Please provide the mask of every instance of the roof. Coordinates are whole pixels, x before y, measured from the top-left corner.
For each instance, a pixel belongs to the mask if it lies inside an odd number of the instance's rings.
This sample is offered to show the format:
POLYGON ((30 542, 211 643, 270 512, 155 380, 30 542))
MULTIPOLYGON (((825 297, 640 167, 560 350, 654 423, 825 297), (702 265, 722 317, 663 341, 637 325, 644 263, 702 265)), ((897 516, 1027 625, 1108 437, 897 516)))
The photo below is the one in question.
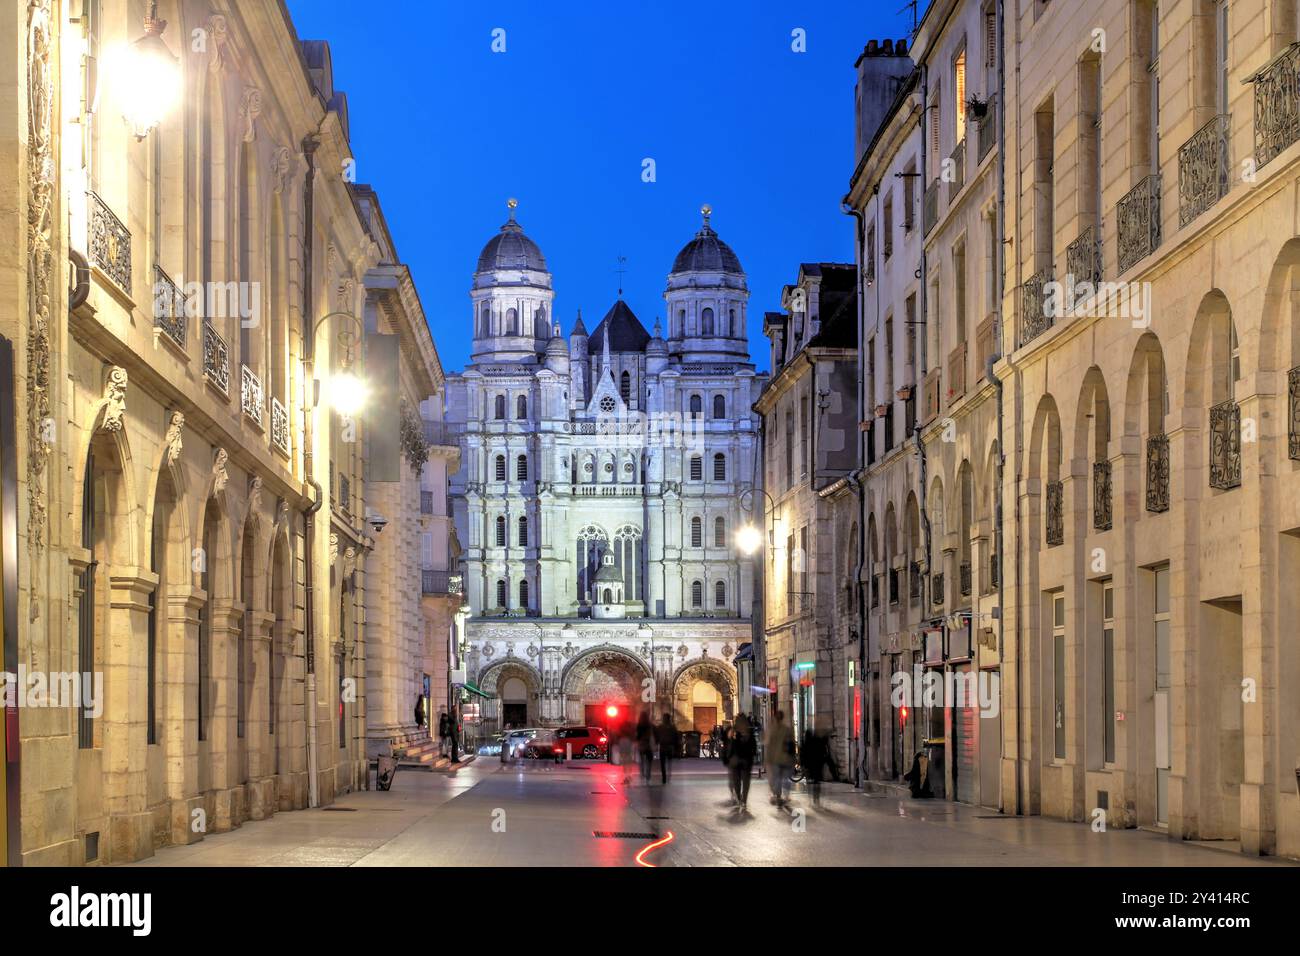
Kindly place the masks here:
POLYGON ((702 210, 703 216, 703 225, 694 238, 683 247, 675 259, 670 274, 689 272, 725 272, 744 275, 743 270, 737 256, 729 246, 721 240, 711 226, 709 220, 711 209, 706 205, 702 210))
POLYGON ((595 355, 603 350, 605 337, 608 331, 610 338, 610 352, 642 352, 651 337, 642 324, 623 300, 619 299, 591 334, 588 341, 589 354, 595 355))
POLYGON ((535 242, 525 235, 512 210, 509 219, 501 228, 499 233, 487 242, 479 256, 476 272, 480 273, 506 269, 524 269, 546 273, 547 267, 543 254, 535 242))
POLYGON ((858 344, 857 303, 855 294, 857 273, 856 266, 844 264, 822 263, 820 267, 822 278, 819 288, 819 329, 816 335, 806 343, 806 348, 856 348, 858 344))

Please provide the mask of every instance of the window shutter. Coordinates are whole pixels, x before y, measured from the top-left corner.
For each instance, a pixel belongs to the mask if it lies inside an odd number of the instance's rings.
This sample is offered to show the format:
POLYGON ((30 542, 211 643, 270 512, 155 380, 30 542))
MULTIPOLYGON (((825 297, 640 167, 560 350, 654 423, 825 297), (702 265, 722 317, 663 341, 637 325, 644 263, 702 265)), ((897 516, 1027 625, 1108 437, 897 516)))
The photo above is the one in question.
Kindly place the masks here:
POLYGON ((984 18, 985 67, 994 68, 997 64, 996 33, 996 20, 994 12, 987 12, 984 18))

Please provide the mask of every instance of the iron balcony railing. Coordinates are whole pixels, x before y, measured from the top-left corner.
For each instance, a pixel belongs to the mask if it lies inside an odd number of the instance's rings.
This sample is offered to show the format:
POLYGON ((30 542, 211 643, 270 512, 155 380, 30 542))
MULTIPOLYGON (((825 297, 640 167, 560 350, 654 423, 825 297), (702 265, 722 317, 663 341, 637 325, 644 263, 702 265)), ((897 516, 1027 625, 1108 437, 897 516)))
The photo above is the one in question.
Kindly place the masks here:
POLYGON ((271 411, 271 436, 273 446, 287 456, 291 453, 291 432, 288 409, 279 399, 272 397, 270 401, 271 411))
POLYGON ((124 292, 129 295, 131 291, 131 233, 97 193, 91 191, 87 192, 89 218, 88 227, 89 262, 98 268, 124 292))
POLYGON ((959 591, 961 596, 965 597, 970 595, 972 591, 972 566, 970 561, 962 561, 959 565, 959 591))
POLYGON ((263 391, 260 379, 255 372, 245 365, 241 365, 241 403, 244 416, 261 428, 263 421, 263 391))
POLYGON ((949 158, 952 164, 952 178, 949 184, 948 201, 951 206, 955 198, 959 194, 965 183, 965 138, 956 145, 949 158))
POLYGON ((995 552, 990 555, 989 564, 989 575, 990 591, 997 589, 999 585, 1000 575, 1000 563, 998 554, 995 552))
POLYGON ((1186 226, 1215 204, 1228 192, 1230 181, 1229 158, 1230 114, 1218 114, 1198 130, 1178 150, 1179 179, 1179 215, 1180 227, 1186 226))
POLYGON ((1067 283, 1072 289, 1083 283, 1087 283, 1094 291, 1102 277, 1102 239, 1100 229, 1094 225, 1087 228, 1072 242, 1066 248, 1066 259, 1067 283))
POLYGON ((210 323, 203 322, 203 368, 205 377, 227 397, 230 393, 229 351, 226 342, 210 323))
POLYGON ((458 593, 451 590, 451 581, 452 575, 446 570, 422 569, 422 593, 428 595, 436 595, 458 593))
POLYGON ((1288 441, 1288 450, 1289 458, 1293 460, 1300 460, 1300 365, 1288 371, 1288 410, 1289 414, 1288 441))
POLYGON ((1170 506, 1170 460, 1168 435, 1163 434, 1148 436, 1146 448, 1146 511, 1154 513, 1162 513, 1168 511, 1170 506))
POLYGON ((787 591, 787 607, 789 615, 800 614, 812 608, 814 595, 810 592, 792 591, 787 591))
POLYGON ((1262 167, 1300 138, 1300 43, 1294 43, 1273 59, 1254 79, 1255 160, 1258 167, 1262 167))
POLYGON ((1052 327, 1053 317, 1048 313, 1045 288, 1046 284, 1052 280, 1052 270, 1050 265, 1031 276, 1021 287, 1021 346, 1025 345, 1052 327))
POLYGON ((180 349, 185 350, 187 338, 187 321, 184 297, 176 284, 162 268, 154 265, 154 297, 153 308, 155 329, 169 337, 180 349))
POLYGON ((923 222, 923 235, 927 235, 938 221, 938 203, 940 184, 940 180, 936 177, 925 190, 924 199, 923 222))
POLYGON ((981 162, 996 143, 997 128, 996 111, 996 98, 991 95, 987 103, 985 115, 979 119, 977 127, 978 157, 976 162, 981 162))
POLYGON ((343 514, 350 515, 351 511, 351 484, 350 479, 346 474, 338 473, 338 510, 343 514))
POLYGON ((1150 254, 1161 244, 1161 177, 1157 174, 1151 174, 1143 179, 1119 200, 1116 209, 1116 227, 1118 239, 1118 269, 1121 274, 1150 254))
POLYGON ((455 432, 451 425, 445 422, 425 419, 423 423, 424 440, 431 445, 454 447, 458 444, 455 432))
POLYGON ((1210 409, 1210 486, 1221 491, 1238 487, 1241 483, 1240 406, 1235 402, 1230 400, 1214 406, 1210 409))
POLYGON ((1063 481, 1058 480, 1047 482, 1046 491, 1046 542, 1049 547, 1062 545, 1064 541, 1063 481))
POLYGON ((1095 530, 1108 530, 1112 528, 1113 521, 1112 508, 1112 469, 1110 461, 1100 461, 1093 464, 1093 526, 1095 530))

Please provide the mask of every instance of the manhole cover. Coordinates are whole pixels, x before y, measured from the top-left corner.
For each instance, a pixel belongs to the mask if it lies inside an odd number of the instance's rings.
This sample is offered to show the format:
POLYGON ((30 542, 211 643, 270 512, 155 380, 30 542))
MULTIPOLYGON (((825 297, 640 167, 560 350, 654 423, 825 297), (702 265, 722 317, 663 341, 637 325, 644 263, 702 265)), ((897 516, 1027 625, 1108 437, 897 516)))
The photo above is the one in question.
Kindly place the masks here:
POLYGON ((649 815, 644 817, 645 819, 650 820, 668 820, 672 818, 668 816, 649 815))
POLYGON ((658 838, 658 834, 654 833, 650 833, 626 831, 614 831, 594 830, 592 835, 598 838, 637 839, 648 839, 652 840, 658 838))
POLYGON ((357 808, 349 807, 330 806, 329 807, 321 808, 325 811, 342 812, 356 812, 357 808))

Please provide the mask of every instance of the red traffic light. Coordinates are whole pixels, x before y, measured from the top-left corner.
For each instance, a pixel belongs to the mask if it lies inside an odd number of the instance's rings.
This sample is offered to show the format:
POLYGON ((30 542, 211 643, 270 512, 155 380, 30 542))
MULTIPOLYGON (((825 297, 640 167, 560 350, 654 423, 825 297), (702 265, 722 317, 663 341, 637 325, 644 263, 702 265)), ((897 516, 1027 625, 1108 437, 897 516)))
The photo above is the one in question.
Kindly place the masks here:
POLYGON ((900 708, 900 721, 905 723, 908 717, 909 713, 909 708, 905 705, 900 708))
POLYGON ((606 715, 612 718, 618 716, 619 711, 617 706, 609 705, 606 709, 606 715))

